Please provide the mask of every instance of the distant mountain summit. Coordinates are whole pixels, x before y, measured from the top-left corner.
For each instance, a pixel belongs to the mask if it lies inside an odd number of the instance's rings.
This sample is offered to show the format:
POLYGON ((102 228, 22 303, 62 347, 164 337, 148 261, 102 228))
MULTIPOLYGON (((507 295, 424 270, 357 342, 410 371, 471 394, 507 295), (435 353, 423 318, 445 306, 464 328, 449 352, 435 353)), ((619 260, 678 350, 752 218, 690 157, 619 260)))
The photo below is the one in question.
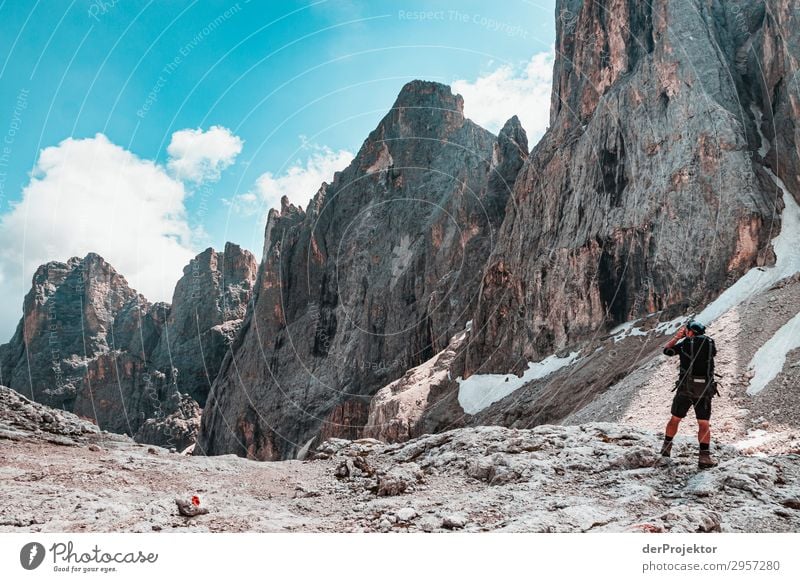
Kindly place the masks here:
POLYGON ((183 448, 194 441, 202 402, 248 302, 257 265, 251 253, 228 243, 224 254, 209 249, 191 261, 177 287, 174 305, 151 302, 131 288, 125 278, 96 252, 64 263, 54 261, 38 267, 23 305, 23 316, 10 342, 0 347, 0 382, 33 400, 93 420, 104 430, 136 436, 146 441, 183 448), (172 435, 167 427, 183 419, 183 427, 172 435), (147 422, 147 435, 139 433, 147 422))

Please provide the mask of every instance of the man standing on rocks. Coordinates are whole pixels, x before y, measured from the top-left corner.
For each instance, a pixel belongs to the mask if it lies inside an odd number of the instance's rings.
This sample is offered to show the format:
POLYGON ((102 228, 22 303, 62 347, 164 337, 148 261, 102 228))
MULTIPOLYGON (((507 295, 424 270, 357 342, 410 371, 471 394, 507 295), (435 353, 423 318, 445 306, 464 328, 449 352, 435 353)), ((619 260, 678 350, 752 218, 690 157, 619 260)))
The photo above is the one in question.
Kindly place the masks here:
POLYGON ((672 403, 670 419, 666 427, 664 441, 661 451, 662 456, 669 457, 672 449, 673 439, 678 430, 680 422, 686 415, 689 409, 693 406, 698 423, 698 435, 699 447, 698 468, 705 469, 717 465, 710 453, 710 430, 711 400, 717 392, 714 376, 714 359, 716 348, 713 339, 705 335, 705 325, 693 320, 680 329, 676 334, 665 346, 663 351, 666 356, 680 356, 679 378, 676 384, 676 393, 672 403))

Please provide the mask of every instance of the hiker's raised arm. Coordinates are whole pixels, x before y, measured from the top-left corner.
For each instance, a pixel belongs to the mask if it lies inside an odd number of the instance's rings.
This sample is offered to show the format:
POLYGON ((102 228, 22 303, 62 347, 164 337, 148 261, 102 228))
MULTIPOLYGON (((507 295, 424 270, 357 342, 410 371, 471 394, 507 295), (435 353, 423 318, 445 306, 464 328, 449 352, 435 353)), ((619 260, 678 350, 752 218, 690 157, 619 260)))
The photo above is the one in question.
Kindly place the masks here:
POLYGON ((673 356, 678 353, 673 349, 676 344, 682 339, 686 336, 686 327, 682 326, 675 335, 664 347, 663 353, 668 356, 673 356))

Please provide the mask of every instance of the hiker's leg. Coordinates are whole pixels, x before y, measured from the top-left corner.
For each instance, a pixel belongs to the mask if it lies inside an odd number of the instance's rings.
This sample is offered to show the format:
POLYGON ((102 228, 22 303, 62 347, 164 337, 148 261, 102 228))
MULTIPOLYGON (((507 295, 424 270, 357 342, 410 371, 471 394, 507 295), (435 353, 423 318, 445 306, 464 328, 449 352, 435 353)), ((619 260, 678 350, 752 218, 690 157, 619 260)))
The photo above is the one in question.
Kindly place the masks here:
POLYGON ((667 424, 665 431, 664 439, 660 453, 664 457, 670 457, 671 455, 673 443, 673 438, 677 432, 681 418, 673 415, 667 424))
POLYGON ((699 445, 698 466, 701 470, 711 468, 717 465, 710 452, 710 446, 711 432, 710 427, 711 405, 711 399, 709 398, 695 404, 695 408, 698 424, 698 435, 699 445))
POLYGON ((698 459, 698 469, 708 469, 717 465, 717 463, 711 455, 710 448, 710 427, 709 420, 704 420, 698 419, 699 430, 698 433, 699 446, 698 459))
POLYGON ((686 415, 692 405, 692 401, 684 394, 680 393, 676 393, 671 406, 671 417, 665 429, 665 436, 669 438, 674 437, 678 430, 680 422, 686 415))
POLYGON ((709 420, 698 420, 698 442, 702 444, 710 444, 711 435, 710 424, 709 420))
POLYGON ((679 425, 682 419, 686 414, 691 404, 682 394, 676 394, 671 407, 671 417, 667 424, 665 429, 664 440, 661 451, 661 455, 665 457, 671 456, 673 438, 678 431, 679 425))
POLYGON ((666 426, 665 433, 666 437, 673 438, 677 434, 679 427, 682 418, 672 415, 666 426))
POLYGON ((695 403, 695 411, 698 424, 698 442, 702 444, 706 444, 710 443, 711 433, 710 425, 711 407, 711 398, 705 398, 695 403))

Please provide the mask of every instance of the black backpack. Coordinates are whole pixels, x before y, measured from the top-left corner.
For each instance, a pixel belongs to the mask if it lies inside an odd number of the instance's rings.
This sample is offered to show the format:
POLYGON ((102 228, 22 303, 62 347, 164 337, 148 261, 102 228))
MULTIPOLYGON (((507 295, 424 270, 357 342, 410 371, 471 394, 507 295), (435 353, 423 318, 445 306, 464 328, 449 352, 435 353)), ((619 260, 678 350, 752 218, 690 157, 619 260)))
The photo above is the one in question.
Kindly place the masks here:
POLYGON ((686 394, 695 401, 705 398, 710 398, 719 394, 714 372, 714 357, 716 350, 713 340, 705 334, 686 338, 675 347, 680 351, 682 365, 687 358, 689 362, 688 369, 681 366, 679 379, 676 383, 676 390, 686 394))

